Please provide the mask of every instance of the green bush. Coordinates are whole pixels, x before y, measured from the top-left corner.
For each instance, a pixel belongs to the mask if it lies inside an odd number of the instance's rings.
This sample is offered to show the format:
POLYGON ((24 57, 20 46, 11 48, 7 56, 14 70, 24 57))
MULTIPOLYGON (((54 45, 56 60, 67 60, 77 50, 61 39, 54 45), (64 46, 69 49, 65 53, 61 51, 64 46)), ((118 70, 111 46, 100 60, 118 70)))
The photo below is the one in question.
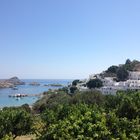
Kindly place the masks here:
POLYGON ((32 117, 29 113, 22 109, 14 108, 16 109, 8 108, 10 109, 5 109, 0 111, 0 138, 2 138, 7 135, 12 134, 14 137, 22 135, 25 135, 31 132, 32 122, 33 122, 32 117))
POLYGON ((99 88, 103 86, 103 84, 101 80, 99 79, 92 79, 88 82, 87 83, 87 87, 90 89, 94 88, 92 89, 96 88, 99 88))
POLYGON ((115 110, 107 113, 104 109, 93 105, 94 106, 83 104, 78 104, 76 105, 66 106, 62 106, 60 110, 59 108, 58 111, 51 110, 50 113, 48 110, 44 112, 43 117, 44 122, 46 122, 46 128, 43 132, 41 137, 40 138, 41 140, 52 139, 50 140, 65 139, 91 139, 102 140, 123 139, 128 139, 136 140, 140 138, 140 129, 139 118, 131 120, 131 121, 125 117, 124 118, 120 118, 115 114, 115 110))

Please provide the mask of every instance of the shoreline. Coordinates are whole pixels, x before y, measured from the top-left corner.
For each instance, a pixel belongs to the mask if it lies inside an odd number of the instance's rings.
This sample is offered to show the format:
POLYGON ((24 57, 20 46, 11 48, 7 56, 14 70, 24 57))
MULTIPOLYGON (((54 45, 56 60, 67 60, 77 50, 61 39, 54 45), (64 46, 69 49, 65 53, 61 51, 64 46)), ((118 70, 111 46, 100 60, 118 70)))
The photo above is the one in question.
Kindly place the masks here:
POLYGON ((65 79, 61 81, 61 80, 56 81, 55 79, 55 81, 51 80, 52 81, 48 80, 40 79, 39 81, 32 79, 34 80, 30 79, 29 79, 26 81, 27 80, 23 81, 27 84, 23 85, 17 85, 17 90, 14 90, 10 88, 0 88, 0 108, 9 107, 16 107, 20 106, 24 104, 33 105, 39 98, 43 97, 43 93, 46 92, 47 92, 51 89, 54 90, 52 89, 57 89, 60 87, 55 87, 45 86, 43 85, 47 85, 57 83, 60 85, 66 86, 72 81, 70 80, 65 80, 65 79), (8 97, 10 94, 10 96, 14 96, 16 94, 26 94, 29 96, 25 97, 20 97, 22 98, 14 97, 8 97), (32 86, 28 84, 33 82, 35 81, 41 84, 40 86, 32 86), (18 98, 17 100, 15 99, 18 98))

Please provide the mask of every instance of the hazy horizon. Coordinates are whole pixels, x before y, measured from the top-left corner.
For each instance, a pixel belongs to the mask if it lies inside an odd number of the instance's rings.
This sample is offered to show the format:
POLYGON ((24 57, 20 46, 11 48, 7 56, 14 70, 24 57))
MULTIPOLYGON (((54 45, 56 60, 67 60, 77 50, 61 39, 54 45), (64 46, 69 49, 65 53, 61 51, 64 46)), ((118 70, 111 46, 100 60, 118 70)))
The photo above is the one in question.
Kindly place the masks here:
POLYGON ((82 79, 87 78, 90 74, 99 73, 105 70, 110 66, 125 63, 126 58, 140 60, 140 38, 140 1, 136 0, 135 1, 127 0, 119 0, 115 1, 109 0, 104 1, 104 0, 97 1, 97 0, 45 0, 26 0, 22 1, 16 0, 1 0, 0 3, 0 58, 0 79, 6 79, 15 76, 19 77, 21 79, 82 79))

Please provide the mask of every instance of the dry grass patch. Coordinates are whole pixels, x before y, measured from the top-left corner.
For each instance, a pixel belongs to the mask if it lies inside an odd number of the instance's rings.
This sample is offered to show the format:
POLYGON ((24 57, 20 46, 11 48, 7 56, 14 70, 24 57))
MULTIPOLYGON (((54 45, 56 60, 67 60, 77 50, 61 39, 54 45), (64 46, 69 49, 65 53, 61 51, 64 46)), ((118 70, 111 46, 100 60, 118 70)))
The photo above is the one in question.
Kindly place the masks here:
POLYGON ((35 140, 35 136, 33 135, 28 135, 26 136, 20 136, 15 139, 16 140, 35 140))

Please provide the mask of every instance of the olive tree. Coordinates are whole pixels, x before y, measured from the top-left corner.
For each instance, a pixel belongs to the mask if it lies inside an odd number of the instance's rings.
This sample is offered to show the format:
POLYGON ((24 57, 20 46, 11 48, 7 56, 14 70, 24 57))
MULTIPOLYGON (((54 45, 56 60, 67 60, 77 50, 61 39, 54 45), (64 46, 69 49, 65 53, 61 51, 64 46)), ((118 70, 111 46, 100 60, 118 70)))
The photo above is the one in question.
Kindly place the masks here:
POLYGON ((95 88, 99 88, 103 86, 103 84, 101 80, 99 79, 93 79, 88 82, 87 83, 87 87, 90 89, 95 88))

